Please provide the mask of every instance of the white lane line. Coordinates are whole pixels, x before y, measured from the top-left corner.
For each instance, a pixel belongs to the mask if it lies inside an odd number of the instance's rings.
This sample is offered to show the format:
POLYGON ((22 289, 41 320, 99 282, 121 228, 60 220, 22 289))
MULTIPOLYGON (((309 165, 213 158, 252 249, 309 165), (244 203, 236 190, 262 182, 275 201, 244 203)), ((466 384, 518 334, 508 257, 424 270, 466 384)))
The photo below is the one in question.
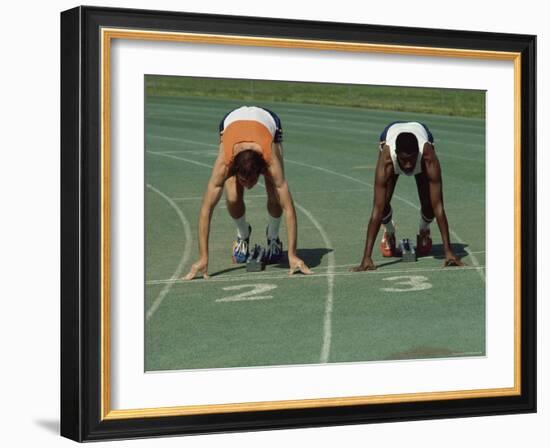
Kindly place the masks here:
MULTIPOLYGON (((328 358, 330 349, 331 337, 331 321, 333 305, 334 278, 331 272, 327 277, 328 289, 325 308, 324 329, 323 344, 321 354, 321 362, 328 362, 328 358)), ((299 204, 300 203, 295 202, 295 206, 303 212, 314 225, 320 233, 327 248, 332 248, 332 245, 326 233, 322 227, 309 211, 299 204)), ((211 168, 211 165, 180 157, 169 154, 149 152, 152 154, 184 161, 190 163, 200 166, 211 168)), ((333 252, 329 252, 328 257, 329 270, 333 272, 335 264, 333 252)))
MULTIPOLYGON (((309 275, 296 275, 290 276, 286 273, 282 274, 239 274, 228 276, 211 276, 208 280, 200 279, 196 279, 192 282, 182 280, 178 280, 174 283, 191 285, 196 284, 201 281, 210 282, 241 282, 245 279, 259 281, 282 279, 304 279, 343 276, 352 276, 358 278, 362 275, 366 276, 381 275, 404 274, 429 272, 452 273, 457 273, 467 271, 485 269, 485 266, 479 266, 449 267, 420 268, 398 269, 385 270, 381 269, 361 273, 351 272, 348 270, 338 271, 334 270, 325 272, 319 272, 309 275)), ((145 283, 148 285, 160 285, 171 281, 170 278, 165 280, 150 280, 145 283)))
MULTIPOLYGON (((287 159, 284 161, 301 166, 307 167, 316 170, 324 172, 341 177, 360 184, 369 186, 372 190, 373 188, 372 184, 360 180, 350 176, 321 167, 313 165, 303 163, 287 159)), ((420 207, 408 200, 394 193, 393 197, 407 204, 417 210, 420 210, 420 207)), ((468 254, 472 262, 476 267, 481 268, 478 260, 466 246, 464 249, 468 254)), ((454 230, 449 230, 453 236, 459 243, 464 244, 465 243, 454 230)), ((484 273, 479 268, 478 272, 484 284, 486 280, 484 273)))
MULTIPOLYGON (((288 159, 285 159, 285 163, 286 162, 316 170, 323 172, 341 177, 360 184, 368 186, 371 189, 373 189, 373 185, 367 182, 358 179, 348 175, 330 170, 325 168, 288 159)), ((394 193, 394 197, 406 203, 415 209, 419 210, 418 206, 410 201, 395 194, 394 193)))
POLYGON ((211 169, 213 165, 211 165, 193 160, 181 157, 172 155, 173 154, 159 153, 149 151, 145 151, 149 154, 164 157, 187 162, 191 164, 193 164, 211 169))
POLYGON ((184 142, 196 145, 219 148, 218 147, 218 145, 211 144, 192 140, 190 140, 178 137, 171 137, 157 134, 153 133, 149 133, 148 136, 158 139, 163 140, 173 141, 184 142))
MULTIPOLYGON (((212 143, 205 143, 180 137, 169 137, 162 135, 151 133, 149 133, 149 136, 156 139, 184 143, 188 143, 192 145, 197 145, 206 146, 212 148, 219 148, 219 146, 212 143)), ((435 141, 436 148, 441 147, 445 147, 446 144, 465 146, 471 146, 478 148, 485 143, 480 143, 466 142, 445 138, 435 141)), ((314 128, 331 130, 336 131, 341 131, 345 129, 339 126, 338 128, 313 124, 296 123, 288 127, 296 126, 298 128, 314 128)), ((372 130, 351 128, 347 128, 348 134, 352 136, 357 135, 380 135, 380 132, 372 130)), ((445 152, 437 153, 441 154, 445 157, 452 157, 456 159, 460 159, 485 163, 484 159, 456 155, 445 152)), ((301 134, 308 132, 294 129, 291 132, 297 132, 301 134)), ((439 131, 441 134, 447 131, 439 131)))
MULTIPOLYGON (((292 128, 293 126, 298 128, 312 128, 336 131, 347 131, 347 136, 362 135, 374 135, 379 136, 380 132, 376 130, 362 129, 356 128, 334 127, 325 125, 300 123, 296 122, 286 126, 292 128)), ((464 146, 471 146, 477 148, 484 145, 483 143, 465 142, 446 138, 442 138, 435 142, 436 146, 443 146, 448 143, 449 144, 454 144, 464 146)), ((437 131, 440 133, 444 133, 447 131, 437 131)), ((295 129, 292 129, 292 132, 295 132, 295 129)))
MULTIPOLYGON (((345 116, 345 122, 351 124, 355 123, 359 126, 365 126, 365 121, 373 123, 376 123, 376 129, 382 129, 389 122, 378 117, 382 110, 378 109, 360 108, 351 108, 343 106, 333 106, 341 116, 345 116)), ((321 120, 329 122, 342 123, 342 118, 338 119, 334 118, 335 111, 312 110, 309 106, 306 115, 303 108, 297 107, 291 104, 279 105, 278 109, 284 117, 294 117, 303 120, 321 120)), ((182 105, 172 106, 178 110, 165 113, 158 111, 148 117, 172 117, 175 115, 190 116, 194 117, 198 115, 213 118, 218 116, 217 110, 216 113, 212 107, 199 107, 195 105, 182 105), (208 112, 197 113, 197 110, 208 111, 208 112)), ((446 132, 455 134, 464 132, 464 128, 469 128, 477 134, 483 134, 484 127, 480 120, 475 118, 471 119, 464 117, 451 117, 443 115, 431 114, 430 119, 436 118, 441 121, 452 120, 455 122, 458 120, 464 121, 459 124, 460 130, 454 130, 457 125, 453 123, 453 128, 445 131, 446 132)), ((412 114, 409 112, 399 112, 398 115, 406 116, 412 114)), ((427 122, 426 118, 420 121, 427 122)))
MULTIPOLYGON (((321 349, 320 362, 323 363, 327 363, 329 359, 332 335, 332 315, 334 299, 334 273, 335 259, 333 249, 327 255, 328 264, 327 271, 323 276, 327 276, 327 295, 325 303, 325 310, 323 324, 323 341, 321 349)), ((332 249, 332 243, 321 224, 316 220, 313 214, 296 201, 294 201, 294 206, 307 216, 319 232, 327 249, 332 249)), ((266 186, 262 182, 258 182, 259 185, 266 186)))
POLYGON ((158 309, 173 285, 182 275, 184 268, 190 257, 191 253, 191 246, 190 242, 192 241, 191 230, 190 224, 181 210, 174 201, 173 201, 165 194, 148 183, 147 187, 167 201, 171 207, 175 210, 183 227, 185 238, 185 244, 182 256, 179 263, 171 277, 166 283, 164 287, 155 299, 146 314, 146 322, 150 319, 158 309))
MULTIPOLYGON (((334 296, 333 297, 334 283, 334 268, 335 264, 333 264, 329 273, 319 275, 327 276, 328 288, 327 298, 325 308, 324 331, 324 336, 321 357, 321 362, 328 362, 331 341, 332 327, 332 315, 334 296)), ((368 187, 372 189, 372 184, 338 172, 317 166, 303 163, 292 160, 285 159, 286 162, 316 170, 341 177, 368 187)), ((482 267, 475 256, 467 248, 463 248, 469 255, 479 274, 481 279, 485 284, 485 276, 482 267)), ((209 165, 169 154, 155 154, 160 156, 167 157, 210 168, 212 167, 209 165)), ((417 210, 421 210, 418 206, 410 201, 394 193, 395 198, 407 204, 417 210)), ((457 241, 463 244, 465 243, 454 231, 450 231, 457 241)), ((305 209, 299 204, 295 202, 296 208, 297 206, 303 213, 305 209)), ((315 226, 319 229, 316 224, 307 213, 305 213, 315 226)), ((333 252, 328 253, 329 265, 331 256, 334 257, 333 252)), ((328 249, 333 245, 325 242, 328 249)), ((277 278, 286 278, 284 277, 274 277, 277 278)), ((210 280, 216 281, 214 278, 210 280)))
MULTIPOLYGON (((474 254, 474 253, 470 251, 465 247, 464 246, 464 250, 469 254, 471 260, 474 265, 474 266, 478 267, 477 271, 483 283, 487 282, 486 281, 486 277, 484 272, 477 258, 474 254)), ((457 233, 452 230, 450 232, 457 241, 465 246, 465 242, 461 239, 457 233)))
MULTIPOLYGON (((205 197, 201 196, 191 196, 187 197, 173 197, 172 199, 175 201, 186 201, 201 200, 205 197)), ((247 200, 249 198, 267 198, 267 194, 256 194, 258 195, 247 194, 246 196, 247 200)))
POLYGON ((177 153, 185 154, 189 154, 203 156, 215 157, 219 152, 215 150, 188 150, 176 149, 178 150, 170 149, 162 149, 158 148, 153 151, 148 149, 149 152, 159 154, 179 154, 177 153))
MULTIPOLYGON (((328 276, 326 273, 327 278, 328 288, 325 309, 323 337, 323 343, 321 353, 321 362, 328 362, 331 340, 331 331, 332 326, 331 322, 334 298, 333 294, 334 288, 334 282, 333 273, 335 264, 333 251, 328 253, 328 276)), ((332 244, 323 228, 310 212, 297 202, 294 202, 295 206, 304 213, 317 229, 323 239, 324 243, 328 249, 332 249, 332 244)), ((211 166, 203 163, 180 157, 169 154, 151 153, 158 156, 171 158, 206 167, 211 169, 211 166)))
MULTIPOLYGON (((328 285, 327 295, 325 303, 325 310, 323 328, 323 341, 320 358, 320 363, 327 363, 329 359, 332 335, 332 317, 334 298, 334 281, 335 259, 333 250, 330 250, 327 255, 328 265, 326 274, 328 285)), ((299 204, 295 202, 295 205, 301 212, 305 214, 318 230, 322 238, 327 249, 332 249, 332 244, 327 234, 321 225, 309 211, 299 204)))
MULTIPOLYGON (((340 268, 357 266, 357 262, 352 264, 343 264, 335 266, 336 268, 340 268)), ((376 265, 378 265, 390 260, 386 259, 384 260, 374 260, 376 265)), ((421 259, 436 259, 436 256, 431 255, 433 256, 422 256, 421 259)), ((486 252, 484 251, 471 251, 470 254, 483 254, 486 252)), ((416 268, 411 268, 414 269, 418 269, 416 268)))
MULTIPOLYGON (((340 127, 335 127, 317 124, 312 124, 293 122, 285 127, 293 130, 288 132, 296 132, 292 127, 301 128, 312 128, 336 131, 347 131, 346 133, 351 136, 358 135, 373 135, 380 136, 380 131, 367 129, 357 127, 353 128, 340 127)), ((445 138, 441 138, 434 142, 436 146, 444 146, 446 143, 478 148, 484 145, 484 143, 466 142, 445 138)), ((438 134, 447 133, 453 133, 451 132, 439 130, 438 134)))
MULTIPOLYGON (((365 113, 366 111, 362 109, 360 117, 358 114, 344 118, 334 119, 334 114, 331 112, 331 119, 325 116, 315 115, 310 113, 306 114, 302 114, 293 111, 284 113, 286 118, 294 116, 303 122, 304 119, 317 122, 322 121, 326 122, 341 123, 344 121, 348 124, 354 125, 355 128, 361 127, 365 127, 365 122, 368 129, 374 132, 378 131, 378 136, 381 131, 391 120, 386 120, 382 118, 378 118, 371 114, 365 113), (368 117, 367 121, 364 117, 368 117), (358 120, 354 119, 356 116, 358 120)), ((434 125, 433 123, 428 127, 438 129, 438 133, 453 134, 463 134, 466 127, 471 129, 470 133, 478 135, 484 135, 484 126, 482 125, 463 123, 458 124, 459 130, 456 124, 451 126, 444 124, 434 125)), ((289 123, 296 123, 297 120, 291 121, 285 120, 289 123)), ((381 111, 373 111, 376 116, 381 111)), ((430 120, 420 120, 425 122, 430 120)))
MULTIPOLYGON (((363 188, 357 188, 355 189, 329 190, 307 191, 297 191, 293 190, 293 194, 305 195, 306 194, 336 194, 354 192, 365 192, 370 190, 363 188)), ((202 200, 203 196, 186 196, 182 197, 171 197, 175 201, 187 201, 202 200)), ((267 194, 247 194, 245 200, 248 198, 267 198, 267 194)), ((153 153, 156 154, 163 154, 161 153, 153 153)))
MULTIPOLYGON (((157 138, 163 140, 176 141, 182 143, 186 143, 210 147, 215 148, 219 148, 219 145, 200 142, 178 137, 169 137, 152 133, 149 134, 154 138, 157 138)), ((477 148, 484 145, 476 143, 459 141, 445 138, 436 141, 436 147, 445 147, 445 144, 451 144, 470 147, 472 146, 477 148)), ((449 157, 469 161, 474 161, 482 163, 485 163, 485 159, 481 158, 473 158, 451 154, 444 150, 437 152, 445 157, 449 157)), ((354 134, 365 135, 379 135, 379 131, 360 129, 362 130, 354 129, 348 129, 348 135, 354 136, 354 134)), ((300 124, 295 124, 298 128, 303 127, 309 127, 333 130, 344 130, 341 127, 337 128, 319 125, 307 124, 302 123, 300 124)), ((298 131, 294 130, 291 132, 308 133, 305 131, 298 131)), ((446 131, 438 131, 442 133, 446 131)))
POLYGON ((455 159, 467 161, 471 162, 475 162, 485 164, 485 159, 483 158, 476 158, 461 156, 438 150, 437 153, 438 157, 442 156, 445 158, 447 157, 455 159))

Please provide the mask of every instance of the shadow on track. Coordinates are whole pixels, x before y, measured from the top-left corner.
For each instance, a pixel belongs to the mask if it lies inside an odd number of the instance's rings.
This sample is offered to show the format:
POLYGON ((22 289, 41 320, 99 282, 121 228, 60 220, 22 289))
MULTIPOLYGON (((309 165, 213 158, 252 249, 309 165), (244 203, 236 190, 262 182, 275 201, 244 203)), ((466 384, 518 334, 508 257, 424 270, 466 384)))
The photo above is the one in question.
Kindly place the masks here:
MULTIPOLYGON (((453 243, 451 245, 453 251, 458 257, 463 258, 469 255, 466 249, 469 244, 453 243)), ((433 244, 431 254, 435 259, 439 259, 444 260, 445 258, 445 253, 443 249, 443 244, 433 244)))

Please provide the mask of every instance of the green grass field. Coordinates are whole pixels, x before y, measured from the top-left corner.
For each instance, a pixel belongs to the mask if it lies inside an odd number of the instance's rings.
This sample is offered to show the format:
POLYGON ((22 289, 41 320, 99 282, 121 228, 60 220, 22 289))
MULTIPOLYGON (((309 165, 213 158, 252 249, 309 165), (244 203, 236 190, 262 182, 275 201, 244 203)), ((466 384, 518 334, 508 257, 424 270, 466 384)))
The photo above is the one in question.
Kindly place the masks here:
MULTIPOLYGON (((213 215, 210 242, 210 279, 187 282, 180 279, 197 257, 197 223, 201 199, 217 152, 219 120, 230 110, 244 104, 240 99, 153 96, 146 96, 146 194, 146 288, 145 370, 160 370, 348 362, 471 356, 485 355, 485 128, 484 119, 291 102, 254 101, 254 105, 270 108, 280 116, 284 127, 285 172, 298 211, 298 253, 314 271, 314 276, 287 276, 287 264, 270 266, 262 273, 247 273, 244 266, 231 263, 231 244, 236 232, 222 198, 213 215), (468 264, 463 268, 442 268, 442 252, 437 224, 433 223, 434 254, 411 264, 373 254, 379 270, 363 273, 350 273, 348 268, 360 262, 372 199, 373 169, 377 160, 379 135, 385 125, 394 120, 413 120, 425 122, 433 133, 443 172, 445 202, 454 249, 468 264)), ((400 178, 392 202, 398 238, 415 238, 419 219, 418 200, 414 178, 400 178)), ((266 206, 265 190, 258 185, 245 193, 248 219, 253 228, 251 243, 265 244, 266 206)), ((281 237, 286 246, 286 229, 282 226, 281 237)))
POLYGON ((147 96, 190 97, 228 99, 254 103, 258 101, 267 102, 287 102, 307 104, 318 104, 339 106, 414 112, 466 117, 485 118, 485 97, 483 92, 471 90, 385 86, 270 81, 266 80, 250 80, 203 78, 164 76, 147 76, 145 87, 147 96))

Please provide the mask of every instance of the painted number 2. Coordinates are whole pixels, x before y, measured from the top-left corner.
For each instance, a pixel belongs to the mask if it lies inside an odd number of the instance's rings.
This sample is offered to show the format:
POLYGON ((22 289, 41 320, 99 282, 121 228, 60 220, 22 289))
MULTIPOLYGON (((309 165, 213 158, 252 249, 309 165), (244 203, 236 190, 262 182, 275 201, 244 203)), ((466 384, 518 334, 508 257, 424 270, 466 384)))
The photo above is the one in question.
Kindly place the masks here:
POLYGON ((225 291, 236 291, 244 289, 253 288, 249 290, 236 295, 221 298, 216 300, 216 302, 232 302, 243 301, 260 300, 271 299, 274 297, 270 295, 262 295, 269 291, 273 290, 277 288, 277 286, 272 284, 247 284, 243 285, 237 285, 221 288, 225 291))
POLYGON ((417 291, 424 290, 432 288, 432 284, 428 282, 428 278, 424 276, 397 276, 393 277, 385 278, 382 280, 393 282, 396 287, 381 288, 381 290, 391 292, 404 292, 417 291))

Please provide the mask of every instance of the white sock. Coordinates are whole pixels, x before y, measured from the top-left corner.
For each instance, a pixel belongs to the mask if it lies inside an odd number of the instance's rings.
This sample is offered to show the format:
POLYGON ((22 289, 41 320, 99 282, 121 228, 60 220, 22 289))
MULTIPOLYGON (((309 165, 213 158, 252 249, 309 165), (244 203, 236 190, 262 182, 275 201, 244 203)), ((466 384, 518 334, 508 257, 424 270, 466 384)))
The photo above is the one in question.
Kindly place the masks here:
POLYGON ((427 222, 421 214, 419 227, 420 231, 424 231, 429 230, 429 227, 431 223, 431 221, 427 222))
POLYGON ((390 234, 394 234, 395 232, 395 224, 393 220, 390 220, 388 223, 384 224, 383 225, 386 232, 390 234))
POLYGON ((233 219, 235 224, 237 228, 237 232, 240 239, 246 239, 249 235, 249 225, 247 221, 246 222, 246 217, 244 213, 243 216, 237 219, 233 219))
POLYGON ((272 216, 268 213, 268 217, 267 236, 270 239, 277 239, 279 235, 279 230, 282 214, 280 217, 276 218, 272 216))

